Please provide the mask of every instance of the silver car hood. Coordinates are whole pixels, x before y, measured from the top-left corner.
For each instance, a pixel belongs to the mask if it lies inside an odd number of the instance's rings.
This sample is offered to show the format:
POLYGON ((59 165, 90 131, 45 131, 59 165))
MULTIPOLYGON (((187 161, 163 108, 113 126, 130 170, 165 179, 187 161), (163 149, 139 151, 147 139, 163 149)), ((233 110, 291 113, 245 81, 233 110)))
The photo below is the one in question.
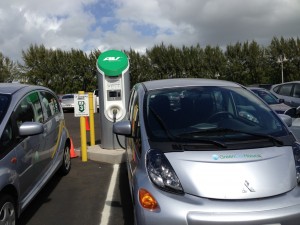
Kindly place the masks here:
POLYGON ((192 195, 216 199, 243 199, 262 198, 281 194, 289 191, 297 185, 296 178, 295 164, 292 147, 273 147, 247 150, 229 151, 190 151, 165 153, 176 173, 180 181, 185 192, 192 195))

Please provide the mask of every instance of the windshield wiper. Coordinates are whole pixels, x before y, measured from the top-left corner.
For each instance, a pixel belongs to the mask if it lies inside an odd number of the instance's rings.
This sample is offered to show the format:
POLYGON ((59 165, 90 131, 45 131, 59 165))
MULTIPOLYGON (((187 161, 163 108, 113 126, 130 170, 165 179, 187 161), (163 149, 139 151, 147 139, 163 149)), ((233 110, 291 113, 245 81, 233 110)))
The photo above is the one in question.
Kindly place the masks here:
POLYGON ((220 141, 208 139, 204 139, 200 138, 202 139, 196 137, 192 138, 190 138, 191 134, 193 136, 198 132, 192 132, 190 133, 186 133, 179 135, 175 136, 175 138, 177 138, 181 140, 182 141, 188 141, 188 140, 204 143, 210 144, 214 144, 215 145, 223 148, 227 148, 227 145, 224 143, 220 141))
POLYGON ((219 133, 217 132, 224 133, 240 133, 249 135, 262 138, 266 138, 274 142, 279 145, 283 145, 283 142, 277 138, 271 135, 260 133, 249 132, 241 130, 237 130, 228 128, 213 128, 213 129, 197 131, 195 131, 183 134, 181 135, 192 135, 208 133, 219 133))
POLYGON ((241 131, 237 131, 239 132, 250 135, 263 138, 267 138, 272 141, 281 146, 284 144, 283 141, 282 141, 275 137, 271 135, 259 133, 247 132, 241 131))
POLYGON ((277 137, 267 134, 253 132, 249 132, 240 130, 236 130, 227 128, 219 128, 221 129, 228 130, 226 131, 232 132, 236 132, 245 134, 254 136, 256 137, 267 138, 272 141, 276 143, 277 144, 282 145, 284 144, 283 141, 279 140, 277 137))

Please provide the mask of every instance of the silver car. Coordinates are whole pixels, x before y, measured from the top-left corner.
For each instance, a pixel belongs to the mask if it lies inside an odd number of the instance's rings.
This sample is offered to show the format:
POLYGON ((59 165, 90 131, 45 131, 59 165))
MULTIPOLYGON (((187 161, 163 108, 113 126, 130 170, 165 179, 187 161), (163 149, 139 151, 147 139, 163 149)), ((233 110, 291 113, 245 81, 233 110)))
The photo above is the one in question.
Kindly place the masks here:
POLYGON ((263 88, 257 87, 249 87, 249 89, 259 96, 263 100, 276 112, 280 114, 288 114, 292 117, 294 118, 298 117, 296 108, 288 106, 288 105, 284 103, 284 99, 280 99, 278 98, 273 94, 269 91, 263 88), (290 112, 293 112, 291 115, 290 112))
POLYGON ((0 187, 0 224, 4 224, 15 225, 18 217, 30 202, 53 175, 58 171, 63 175, 68 174, 71 168, 70 151, 70 140, 68 131, 65 125, 63 112, 55 93, 48 89, 43 87, 12 83, 0 83, 0 187))
POLYGON ((299 107, 300 105, 300 81, 294 81, 292 82, 288 82, 274 85, 270 88, 270 92, 277 96, 279 98, 284 100, 286 104, 292 107, 299 107))
POLYGON ((66 94, 62 96, 61 99, 61 105, 63 109, 64 110, 66 111, 70 110, 74 110, 74 94, 66 94))
POLYGON ((235 83, 220 80, 198 79, 172 79, 168 80, 149 81, 137 84, 133 87, 129 102, 127 119, 113 124, 114 133, 126 136, 125 140, 128 175, 134 209, 135 225, 180 225, 184 224, 193 225, 221 225, 225 224, 258 225, 298 225, 300 220, 300 146, 286 125, 280 117, 267 104, 246 88, 235 83), (175 103, 170 104, 170 96, 179 96, 175 103))

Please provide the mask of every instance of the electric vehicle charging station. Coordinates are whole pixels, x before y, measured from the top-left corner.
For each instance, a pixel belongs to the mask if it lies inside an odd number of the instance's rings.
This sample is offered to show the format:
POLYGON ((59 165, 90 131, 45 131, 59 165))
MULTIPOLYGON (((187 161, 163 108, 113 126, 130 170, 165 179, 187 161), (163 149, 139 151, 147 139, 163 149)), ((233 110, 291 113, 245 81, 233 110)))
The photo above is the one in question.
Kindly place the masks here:
MULTIPOLYGON (((106 149, 116 149, 121 147, 118 142, 116 137, 112 129, 114 122, 120 121, 125 118, 126 114, 126 108, 128 104, 130 88, 129 66, 129 62, 128 58, 125 53, 117 50, 110 50, 100 54, 97 61, 98 79, 99 108, 100 119, 101 123, 100 130, 101 128, 101 142, 100 147, 106 149)), ((122 144, 125 137, 119 137, 122 144)))

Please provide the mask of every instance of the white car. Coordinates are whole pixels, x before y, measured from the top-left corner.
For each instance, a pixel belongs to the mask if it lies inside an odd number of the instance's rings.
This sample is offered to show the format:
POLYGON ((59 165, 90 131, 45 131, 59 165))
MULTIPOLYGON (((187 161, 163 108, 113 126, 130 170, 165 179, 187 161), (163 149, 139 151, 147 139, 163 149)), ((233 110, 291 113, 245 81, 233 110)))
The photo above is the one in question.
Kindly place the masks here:
POLYGON ((100 110, 99 109, 99 96, 98 89, 97 89, 93 91, 93 96, 95 105, 94 103, 94 109, 100 110))
POLYGON ((73 110, 74 110, 74 94, 66 94, 62 96, 61 99, 61 105, 64 111, 73 110))
POLYGON ((300 105, 300 81, 294 81, 292 82, 288 82, 274 85, 270 88, 270 92, 277 96, 278 98, 283 99, 286 104, 292 107, 299 107, 300 105))

